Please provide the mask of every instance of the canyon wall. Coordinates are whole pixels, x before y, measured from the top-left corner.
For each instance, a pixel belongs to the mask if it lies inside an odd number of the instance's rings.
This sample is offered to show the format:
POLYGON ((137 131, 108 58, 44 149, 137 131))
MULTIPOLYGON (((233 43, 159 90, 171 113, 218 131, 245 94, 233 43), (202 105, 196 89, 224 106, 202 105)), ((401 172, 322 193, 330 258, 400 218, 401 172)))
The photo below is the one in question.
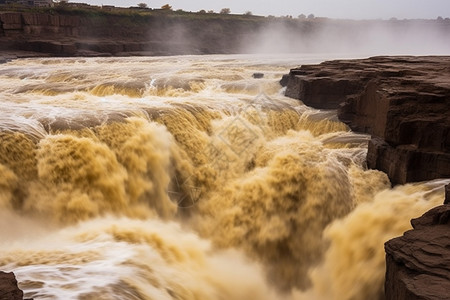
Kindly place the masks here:
POLYGON ((199 54, 220 53, 237 53, 240 46, 240 41, 246 38, 243 36, 260 26, 259 18, 240 19, 236 18, 223 18, 219 16, 207 18, 170 15, 151 15, 145 16, 121 14, 98 14, 78 13, 73 15, 24 12, 0 12, 0 51, 23 51, 52 56, 106 56, 143 55, 199 54))
POLYGON ((36 10, 8 11, 8 7, 0 5, 0 54, 8 52, 19 57, 31 56, 114 56, 149 55, 199 54, 258 53, 387 53, 409 53, 413 51, 449 53, 450 49, 450 19, 434 20, 338 20, 323 18, 292 18, 292 16, 277 17, 208 13, 196 13, 181 11, 159 10, 143 10, 116 8, 110 10, 94 6, 80 9, 59 7, 36 10))
POLYGON ((372 134, 367 156, 367 163, 370 168, 378 169, 386 172, 394 185, 410 182, 450 177, 450 57, 439 56, 417 57, 410 57, 373 57, 368 59, 333 61, 325 62, 319 65, 305 65, 291 71, 285 80, 287 83, 286 96, 299 99, 306 105, 321 109, 338 109, 338 117, 355 131, 372 134))

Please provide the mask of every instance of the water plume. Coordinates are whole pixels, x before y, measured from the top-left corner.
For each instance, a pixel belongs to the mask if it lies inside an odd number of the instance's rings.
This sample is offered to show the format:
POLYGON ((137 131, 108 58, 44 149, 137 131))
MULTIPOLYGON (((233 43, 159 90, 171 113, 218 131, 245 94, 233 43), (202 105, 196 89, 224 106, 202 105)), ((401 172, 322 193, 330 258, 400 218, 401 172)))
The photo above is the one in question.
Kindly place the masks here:
POLYGON ((336 20, 324 18, 306 19, 285 19, 272 19, 266 26, 262 26, 252 37, 242 42, 242 52, 247 53, 334 53, 351 54, 358 56, 365 55, 431 55, 445 55, 450 51, 449 34, 450 22, 446 20, 365 20, 336 20))
POLYGON ((306 299, 341 299, 345 300, 366 299, 384 299, 385 255, 384 248, 384 242, 401 235, 406 231, 411 229, 410 220, 419 216, 434 207, 442 203, 443 195, 442 182, 436 181, 426 184, 411 184, 396 187, 392 190, 385 190, 377 194, 371 202, 366 202, 360 205, 346 217, 341 220, 335 222, 325 230, 324 235, 330 245, 326 252, 323 263, 311 272, 313 287, 313 298, 310 293, 306 299))

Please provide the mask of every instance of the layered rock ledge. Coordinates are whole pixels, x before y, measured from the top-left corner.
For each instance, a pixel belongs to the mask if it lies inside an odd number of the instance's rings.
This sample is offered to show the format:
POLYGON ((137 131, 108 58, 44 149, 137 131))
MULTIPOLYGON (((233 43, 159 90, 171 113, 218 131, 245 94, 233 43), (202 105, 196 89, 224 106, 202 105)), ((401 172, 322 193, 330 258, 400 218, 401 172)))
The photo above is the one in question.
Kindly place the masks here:
POLYGON ((409 231, 405 232, 403 236, 391 240, 385 244, 386 256, 386 279, 385 284, 386 300, 393 300, 405 299, 412 300, 437 300, 450 299, 450 205, 446 204, 435 208, 427 212, 421 217, 411 221, 414 229, 409 231))
POLYGON ((338 109, 338 117, 355 131, 373 135, 368 148, 367 162, 369 167, 386 172, 394 184, 450 177, 450 56, 405 56, 403 57, 374 57, 366 59, 329 61, 316 65, 305 65, 291 70, 289 75, 282 80, 287 84, 286 96, 301 100, 306 105, 320 109, 338 109))

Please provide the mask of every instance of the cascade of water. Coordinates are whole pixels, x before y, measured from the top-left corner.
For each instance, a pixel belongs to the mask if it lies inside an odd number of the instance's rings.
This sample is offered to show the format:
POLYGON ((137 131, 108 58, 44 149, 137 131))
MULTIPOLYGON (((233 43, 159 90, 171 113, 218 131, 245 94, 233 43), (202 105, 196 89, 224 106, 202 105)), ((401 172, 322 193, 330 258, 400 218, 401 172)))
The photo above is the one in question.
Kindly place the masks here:
POLYGON ((364 168, 368 137, 350 132, 346 126, 336 120, 332 112, 312 110, 279 94, 278 80, 299 58, 274 61, 268 58, 210 56, 204 57, 61 59, 29 59, 10 62, 0 67, 0 244, 0 269, 14 270, 27 297, 65 299, 372 299, 381 294, 384 268, 383 242, 409 229, 409 220, 441 202, 446 180, 391 188, 385 173, 364 168), (256 71, 266 75, 259 80, 250 76, 256 71))

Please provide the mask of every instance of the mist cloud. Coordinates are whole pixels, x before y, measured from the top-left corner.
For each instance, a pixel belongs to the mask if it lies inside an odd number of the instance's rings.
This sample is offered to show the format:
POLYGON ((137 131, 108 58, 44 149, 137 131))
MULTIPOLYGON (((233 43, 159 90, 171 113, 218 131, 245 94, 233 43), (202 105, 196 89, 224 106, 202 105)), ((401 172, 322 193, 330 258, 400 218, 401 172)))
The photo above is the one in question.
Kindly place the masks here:
POLYGON ((280 21, 274 20, 258 30, 252 37, 242 42, 242 52, 247 53, 356 53, 383 55, 441 55, 450 54, 450 19, 436 20, 417 20, 361 21, 320 19, 303 20, 287 19, 280 21))

